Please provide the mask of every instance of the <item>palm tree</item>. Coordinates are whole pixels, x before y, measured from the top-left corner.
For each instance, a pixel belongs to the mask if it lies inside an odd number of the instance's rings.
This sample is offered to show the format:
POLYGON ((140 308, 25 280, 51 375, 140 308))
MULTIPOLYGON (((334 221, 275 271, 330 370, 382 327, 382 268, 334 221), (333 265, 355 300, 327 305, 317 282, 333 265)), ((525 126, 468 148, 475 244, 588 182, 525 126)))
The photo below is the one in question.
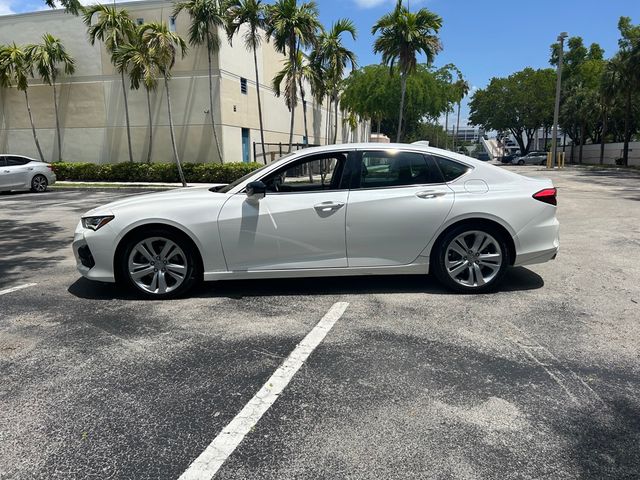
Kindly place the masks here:
POLYGON ((290 86, 290 90, 286 96, 289 100, 288 106, 291 111, 289 145, 289 153, 292 149, 295 114, 295 108, 297 104, 297 86, 295 81, 297 77, 297 54, 300 49, 310 47, 316 42, 317 34, 321 27, 318 17, 318 10, 315 1, 309 1, 298 5, 297 0, 277 0, 276 3, 267 7, 267 36, 273 37, 276 50, 288 56, 289 67, 292 69, 291 76, 294 80, 290 86))
POLYGON ((165 90, 167 102, 169 124, 174 158, 176 162, 180 178, 183 186, 187 186, 178 153, 176 143, 173 123, 169 82, 171 75, 171 70, 175 63, 179 51, 183 59, 187 50, 186 42, 178 35, 170 31, 168 27, 165 23, 154 22, 141 26, 139 33, 143 45, 148 49, 153 62, 164 79, 165 90))
POLYGON ((457 103, 457 111, 456 132, 454 136, 453 143, 454 152, 455 151, 456 143, 458 136, 459 132, 460 116, 461 104, 462 100, 466 97, 470 89, 469 83, 461 77, 456 81, 455 88, 458 100, 457 103))
POLYGON ((138 27, 136 35, 133 42, 118 48, 114 53, 115 64, 119 72, 127 72, 130 80, 131 89, 138 90, 141 85, 145 88, 148 110, 149 132, 149 147, 147 153, 147 163, 151 163, 153 146, 153 120, 151 102, 151 92, 157 89, 158 81, 158 77, 160 73, 149 48, 144 43, 142 39, 142 33, 144 29, 144 25, 138 27))
POLYGON ((432 62, 435 56, 441 49, 440 41, 436 35, 442 26, 442 19, 438 15, 423 8, 414 13, 402 5, 402 0, 398 0, 394 10, 380 18, 372 28, 372 35, 380 34, 374 42, 374 53, 382 53, 382 62, 393 68, 396 62, 399 64, 401 80, 401 97, 397 137, 397 143, 401 138, 403 114, 407 79, 408 75, 415 70, 417 62, 416 55, 422 52, 426 55, 428 64, 432 62))
POLYGON ((323 31, 319 37, 317 46, 314 52, 315 60, 319 63, 324 66, 328 85, 328 90, 331 96, 330 101, 334 101, 334 117, 335 115, 333 143, 336 143, 337 139, 338 124, 337 119, 339 98, 338 97, 339 87, 343 79, 346 67, 350 62, 352 70, 356 67, 356 57, 354 53, 346 48, 342 42, 342 34, 349 34, 355 42, 357 36, 355 26, 351 20, 345 19, 340 19, 333 24, 328 32, 323 31))
POLYGON ((27 54, 24 49, 14 43, 10 45, 0 47, 0 86, 6 88, 15 84, 18 90, 24 93, 29 118, 35 143, 41 160, 44 162, 44 156, 37 136, 28 94, 28 77, 33 76, 33 67, 27 54))
MULTIPOLYGON (((88 29, 89 40, 92 45, 98 40, 104 43, 107 50, 112 56, 112 62, 114 62, 113 55, 116 49, 130 42, 132 37, 135 33, 135 25, 133 21, 126 10, 119 10, 114 7, 98 4, 85 9, 83 15, 84 22, 88 29), (93 24, 93 17, 97 14, 97 21, 93 24)), ((124 71, 121 71, 121 78, 124 102, 129 158, 130 162, 133 162, 133 158, 130 123, 127 89, 125 80, 124 71)))
POLYGON ((189 14, 191 21, 189 32, 189 43, 193 46, 206 46, 208 62, 209 90, 209 110, 211 118, 214 139, 221 164, 223 161, 223 157, 215 126, 213 82, 213 71, 212 60, 213 54, 219 52, 220 46, 219 28, 225 27, 225 4, 223 0, 184 0, 186 1, 176 2, 172 16, 176 17, 184 10, 189 14))
POLYGON ((58 65, 61 64, 66 75, 72 75, 75 71, 75 64, 74 60, 67 52, 60 39, 48 33, 44 33, 42 44, 28 46, 26 50, 27 55, 43 82, 53 87, 53 94, 57 135, 58 161, 62 161, 62 141, 59 117, 58 98, 56 86, 57 78, 59 74, 58 65))
POLYGON ((45 0, 46 5, 51 8, 56 8, 60 5, 66 9, 70 13, 74 15, 78 15, 81 10, 82 12, 82 3, 78 0, 45 0))
POLYGON ((233 38, 239 31, 242 26, 246 25, 247 29, 243 37, 246 50, 253 51, 256 86, 258 111, 263 158, 266 164, 266 156, 262 110, 260 92, 260 83, 258 65, 257 49, 262 42, 262 36, 261 31, 266 29, 265 9, 261 0, 230 0, 228 4, 226 29, 229 42, 231 44, 233 38))

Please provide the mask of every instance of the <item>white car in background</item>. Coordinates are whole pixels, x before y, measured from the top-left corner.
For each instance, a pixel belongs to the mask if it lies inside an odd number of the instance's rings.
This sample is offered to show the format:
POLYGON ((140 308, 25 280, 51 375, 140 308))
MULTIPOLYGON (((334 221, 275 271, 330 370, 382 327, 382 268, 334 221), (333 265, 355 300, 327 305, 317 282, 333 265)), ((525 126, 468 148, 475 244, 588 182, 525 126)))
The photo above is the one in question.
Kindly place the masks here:
POLYGON ((485 292, 498 286, 508 267, 546 262, 556 257, 559 246, 559 226, 556 216, 556 191, 550 180, 528 178, 472 158, 434 148, 416 145, 374 143, 335 145, 300 150, 221 188, 188 188, 127 198, 87 212, 78 224, 73 243, 78 269, 88 279, 123 284, 150 298, 169 298, 184 294, 200 280, 395 274, 433 274, 446 286, 460 292, 485 292))
POLYGON ((31 190, 32 192, 41 193, 46 191, 49 185, 53 185, 56 181, 56 177, 50 164, 27 157, 16 155, 0 154, 0 192, 16 190, 31 190))

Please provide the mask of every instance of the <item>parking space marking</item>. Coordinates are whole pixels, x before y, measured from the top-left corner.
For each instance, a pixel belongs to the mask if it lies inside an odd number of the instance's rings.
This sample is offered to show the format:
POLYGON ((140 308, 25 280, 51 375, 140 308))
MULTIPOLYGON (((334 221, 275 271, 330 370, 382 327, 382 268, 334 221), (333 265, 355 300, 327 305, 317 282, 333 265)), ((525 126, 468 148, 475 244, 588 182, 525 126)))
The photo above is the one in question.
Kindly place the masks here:
POLYGON ((320 321, 295 348, 283 363, 266 382, 262 387, 236 416, 188 468, 179 478, 179 480, 198 480, 211 479, 227 459, 266 412, 274 403, 296 373, 344 313, 350 303, 344 302, 339 302, 334 304, 324 317, 320 321))
POLYGON ((0 290, 0 296, 14 292, 23 289, 37 285, 37 283, 31 283, 27 284, 21 285, 3 290, 0 290))

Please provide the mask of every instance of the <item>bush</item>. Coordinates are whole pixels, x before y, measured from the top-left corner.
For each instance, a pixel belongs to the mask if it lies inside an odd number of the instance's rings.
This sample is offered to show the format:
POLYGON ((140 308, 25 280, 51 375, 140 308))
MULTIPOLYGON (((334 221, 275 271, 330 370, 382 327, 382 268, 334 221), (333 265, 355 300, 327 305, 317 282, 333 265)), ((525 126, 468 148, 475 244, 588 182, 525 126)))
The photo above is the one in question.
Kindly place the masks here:
MULTIPOLYGON (((78 181, 113 182, 153 182, 174 183, 180 181, 176 164, 170 163, 124 163, 99 165, 90 163, 55 162, 52 166, 58 180, 78 181)), ((182 166, 186 181, 190 183, 230 183, 262 166, 256 163, 232 163, 220 164, 184 163, 182 166)))

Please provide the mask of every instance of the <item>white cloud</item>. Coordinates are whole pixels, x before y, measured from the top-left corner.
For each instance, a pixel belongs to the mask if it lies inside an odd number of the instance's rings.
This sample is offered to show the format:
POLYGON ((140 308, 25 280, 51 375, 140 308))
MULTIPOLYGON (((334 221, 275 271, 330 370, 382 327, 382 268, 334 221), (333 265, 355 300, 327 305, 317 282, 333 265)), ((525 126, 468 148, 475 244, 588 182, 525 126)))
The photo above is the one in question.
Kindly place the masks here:
POLYGON ((373 8, 387 2, 387 0, 355 0, 356 3, 359 7, 364 8, 373 8))
POLYGON ((0 0, 0 15, 7 15, 16 13, 11 7, 10 2, 11 4, 10 0, 0 0))

